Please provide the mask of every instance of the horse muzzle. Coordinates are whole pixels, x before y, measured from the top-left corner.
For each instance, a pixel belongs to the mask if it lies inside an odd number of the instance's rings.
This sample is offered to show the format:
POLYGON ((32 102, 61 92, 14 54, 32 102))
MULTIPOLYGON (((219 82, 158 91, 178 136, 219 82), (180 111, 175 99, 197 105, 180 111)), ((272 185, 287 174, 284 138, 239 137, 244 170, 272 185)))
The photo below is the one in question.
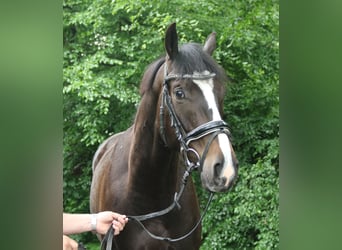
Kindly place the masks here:
POLYGON ((186 141, 188 146, 192 142, 196 144, 203 139, 206 142, 201 144, 205 146, 201 149, 197 148, 194 152, 202 152, 200 157, 198 153, 199 163, 199 169, 201 173, 202 186, 212 192, 226 192, 233 184, 237 176, 238 164, 233 148, 229 139, 229 134, 228 126, 224 121, 220 120, 221 121, 211 121, 200 126, 187 134, 186 141))
POLYGON ((216 157, 212 161, 210 157, 205 160, 200 176, 203 187, 209 191, 214 192, 227 192, 233 185, 237 177, 238 163, 235 157, 231 162, 226 162, 223 157, 216 157))

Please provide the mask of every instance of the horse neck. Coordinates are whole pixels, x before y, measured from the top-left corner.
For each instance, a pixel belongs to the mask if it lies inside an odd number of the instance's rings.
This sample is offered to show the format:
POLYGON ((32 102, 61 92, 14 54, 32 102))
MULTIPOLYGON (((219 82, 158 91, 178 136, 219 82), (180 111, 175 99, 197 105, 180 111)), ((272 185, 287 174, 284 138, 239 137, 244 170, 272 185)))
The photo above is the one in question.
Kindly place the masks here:
POLYGON ((139 106, 134 126, 134 134, 131 148, 131 152, 129 162, 129 173, 130 183, 136 186, 136 191, 140 188, 147 194, 152 196, 154 195, 167 196, 174 195, 176 188, 179 155, 179 151, 164 146, 161 139, 159 129, 159 122, 155 121, 159 118, 159 111, 154 107, 158 107, 158 97, 154 96, 150 93, 145 93, 139 106))

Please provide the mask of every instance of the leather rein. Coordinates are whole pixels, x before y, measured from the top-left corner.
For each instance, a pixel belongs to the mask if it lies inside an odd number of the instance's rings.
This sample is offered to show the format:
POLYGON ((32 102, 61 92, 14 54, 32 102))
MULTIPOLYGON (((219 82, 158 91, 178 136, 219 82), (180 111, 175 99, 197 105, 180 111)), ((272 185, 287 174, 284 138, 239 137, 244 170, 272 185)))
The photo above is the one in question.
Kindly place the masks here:
MULTIPOLYGON (((181 209, 179 201, 184 191, 187 181, 193 170, 200 168, 201 169, 212 142, 219 134, 224 133, 229 136, 230 134, 227 124, 222 120, 212 121, 202 124, 188 133, 185 132, 177 116, 172 103, 168 88, 169 87, 168 82, 174 79, 185 79, 202 80, 214 78, 216 74, 215 73, 203 74, 186 74, 182 75, 176 74, 167 74, 167 66, 165 62, 164 67, 164 77, 162 93, 162 101, 160 107, 160 133, 165 145, 166 141, 164 122, 164 104, 168 110, 169 115, 171 119, 171 125, 175 130, 176 136, 180 144, 180 148, 183 155, 184 161, 186 168, 184 174, 183 174, 179 192, 175 192, 173 202, 166 208, 162 210, 142 215, 127 215, 128 219, 136 222, 151 238, 162 241, 173 242, 179 241, 185 239, 195 231, 202 221, 206 213, 213 198, 214 193, 210 192, 208 200, 204 210, 198 221, 189 232, 177 238, 164 237, 156 235, 151 232, 143 225, 142 221, 158 217, 166 214, 172 211, 174 208, 181 209), (190 142, 201 138, 210 134, 212 134, 204 150, 202 157, 200 157, 197 151, 189 146, 190 142), (194 162, 189 159, 189 154, 193 154, 198 159, 194 162)), ((118 249, 114 237, 114 230, 111 225, 101 243, 101 250, 112 250, 113 239, 116 249, 118 249)))

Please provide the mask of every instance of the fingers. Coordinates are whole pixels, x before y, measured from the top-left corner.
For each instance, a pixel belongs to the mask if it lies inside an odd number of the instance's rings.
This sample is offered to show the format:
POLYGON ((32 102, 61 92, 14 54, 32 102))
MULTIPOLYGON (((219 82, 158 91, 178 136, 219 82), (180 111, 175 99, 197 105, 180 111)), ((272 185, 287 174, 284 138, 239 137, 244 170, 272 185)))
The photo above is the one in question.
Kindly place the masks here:
POLYGON ((76 241, 65 235, 63 235, 63 250, 77 250, 78 248, 78 243, 76 241))
POLYGON ((113 227, 115 231, 115 235, 117 235, 124 229, 126 222, 127 224, 128 219, 125 215, 124 217, 119 217, 115 220, 113 220, 113 227))
POLYGON ((109 211, 102 211, 104 212, 99 212, 97 215, 97 233, 102 234, 106 234, 107 231, 110 224, 112 224, 113 227, 115 231, 115 235, 119 234, 124 228, 128 220, 127 216, 117 213, 109 211))
POLYGON ((116 215, 114 215, 114 219, 118 221, 122 224, 125 225, 127 223, 128 219, 126 216, 127 215, 122 215, 117 213, 113 213, 116 215))

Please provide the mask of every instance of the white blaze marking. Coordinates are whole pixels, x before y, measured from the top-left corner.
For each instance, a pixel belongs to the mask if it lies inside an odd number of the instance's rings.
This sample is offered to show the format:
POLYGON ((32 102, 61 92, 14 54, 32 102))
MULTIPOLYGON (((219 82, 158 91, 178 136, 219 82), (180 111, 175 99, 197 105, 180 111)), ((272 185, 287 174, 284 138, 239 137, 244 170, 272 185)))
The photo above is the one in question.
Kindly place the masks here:
MULTIPOLYGON (((213 91, 213 79, 207 79, 203 80, 192 80, 201 90, 208 105, 209 110, 212 109, 213 117, 212 121, 222 120, 215 99, 213 91)), ((227 180, 226 185, 230 182, 230 178, 234 175, 235 169, 234 171, 231 152, 231 146, 227 135, 222 133, 218 135, 218 139, 221 150, 224 156, 225 163, 221 173, 220 177, 226 176, 227 180)), ((209 74, 209 71, 205 71, 201 74, 209 74)), ((198 74, 196 71, 194 74, 198 74)))

